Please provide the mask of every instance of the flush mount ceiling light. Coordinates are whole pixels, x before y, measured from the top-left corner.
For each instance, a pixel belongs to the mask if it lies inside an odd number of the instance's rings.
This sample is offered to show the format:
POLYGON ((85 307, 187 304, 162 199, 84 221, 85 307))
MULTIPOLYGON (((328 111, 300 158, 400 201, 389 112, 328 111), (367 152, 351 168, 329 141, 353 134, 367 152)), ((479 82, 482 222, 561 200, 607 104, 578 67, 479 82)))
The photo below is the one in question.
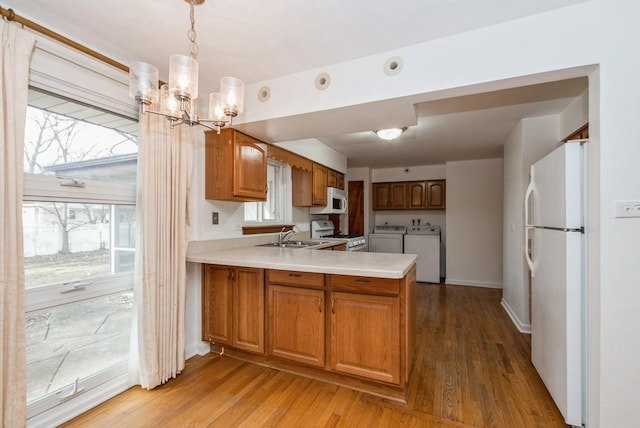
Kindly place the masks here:
POLYGON ((397 127, 395 128, 382 129, 374 131, 378 137, 384 140, 391 141, 397 138, 407 129, 406 127, 400 128, 397 127))
POLYGON ((206 0, 183 0, 190 4, 190 28, 188 32, 188 36, 190 43, 190 52, 189 56, 176 54, 170 56, 169 84, 164 84, 159 88, 158 70, 155 66, 141 62, 133 62, 130 67, 129 82, 129 94, 139 104, 140 114, 151 113, 164 116, 171 122, 171 126, 186 124, 190 126, 199 125, 220 132, 220 128, 232 123, 232 118, 236 116, 243 111, 244 94, 244 81, 233 77, 222 77, 220 83, 220 92, 210 93, 209 98, 209 112, 207 118, 201 118, 195 113, 194 100, 198 98, 198 48, 195 29, 194 6, 202 4, 206 0), (160 111, 149 110, 148 106, 160 99, 160 111))

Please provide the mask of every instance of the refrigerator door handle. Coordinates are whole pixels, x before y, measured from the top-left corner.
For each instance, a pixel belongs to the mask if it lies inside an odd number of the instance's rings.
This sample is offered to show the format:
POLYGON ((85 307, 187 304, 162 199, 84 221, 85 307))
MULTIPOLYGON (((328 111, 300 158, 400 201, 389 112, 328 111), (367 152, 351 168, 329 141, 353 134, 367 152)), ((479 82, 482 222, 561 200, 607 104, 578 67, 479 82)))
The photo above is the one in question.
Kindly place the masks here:
POLYGON ((529 231, 535 228, 530 224, 529 213, 529 201, 534 190, 534 182, 533 171, 531 171, 531 178, 525 194, 524 207, 525 214, 524 237, 524 243, 523 241, 525 257, 532 277, 535 277, 535 265, 533 261, 529 252, 528 240, 529 238, 529 231))

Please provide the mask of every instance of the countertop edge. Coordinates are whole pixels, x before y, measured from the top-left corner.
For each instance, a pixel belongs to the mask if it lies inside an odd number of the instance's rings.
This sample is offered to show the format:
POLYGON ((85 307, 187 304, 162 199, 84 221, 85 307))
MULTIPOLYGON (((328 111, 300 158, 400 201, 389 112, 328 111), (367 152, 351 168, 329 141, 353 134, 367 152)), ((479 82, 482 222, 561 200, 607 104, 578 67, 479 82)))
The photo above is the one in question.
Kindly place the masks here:
POLYGON ((407 274, 415 263, 417 257, 412 254, 397 254, 333 251, 306 249, 291 249, 245 247, 229 250, 221 250, 205 251, 189 254, 186 260, 192 263, 227 265, 269 269, 290 270, 317 273, 358 276, 366 276, 378 278, 401 279, 407 274))

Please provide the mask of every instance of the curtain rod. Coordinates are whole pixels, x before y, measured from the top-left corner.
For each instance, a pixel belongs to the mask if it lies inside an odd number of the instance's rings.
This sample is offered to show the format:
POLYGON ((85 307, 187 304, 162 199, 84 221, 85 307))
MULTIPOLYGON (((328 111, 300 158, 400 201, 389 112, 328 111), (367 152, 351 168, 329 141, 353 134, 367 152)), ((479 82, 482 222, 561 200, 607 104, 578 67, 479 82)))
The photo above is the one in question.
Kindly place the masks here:
POLYGON ((6 9, 0 6, 0 15, 9 21, 16 22, 28 28, 64 44, 103 62, 128 73, 129 71, 129 67, 104 55, 55 32, 15 13, 13 9, 6 9))

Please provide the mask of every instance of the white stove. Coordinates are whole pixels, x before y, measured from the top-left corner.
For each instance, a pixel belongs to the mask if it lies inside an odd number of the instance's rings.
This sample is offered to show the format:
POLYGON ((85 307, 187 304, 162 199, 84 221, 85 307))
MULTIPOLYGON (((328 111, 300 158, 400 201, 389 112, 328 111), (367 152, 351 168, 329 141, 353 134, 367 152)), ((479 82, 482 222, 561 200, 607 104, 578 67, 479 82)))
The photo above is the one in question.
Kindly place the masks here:
POLYGON ((347 251, 365 251, 366 247, 366 241, 364 235, 335 234, 333 221, 327 220, 313 220, 311 223, 311 238, 313 239, 332 240, 345 242, 347 251))

